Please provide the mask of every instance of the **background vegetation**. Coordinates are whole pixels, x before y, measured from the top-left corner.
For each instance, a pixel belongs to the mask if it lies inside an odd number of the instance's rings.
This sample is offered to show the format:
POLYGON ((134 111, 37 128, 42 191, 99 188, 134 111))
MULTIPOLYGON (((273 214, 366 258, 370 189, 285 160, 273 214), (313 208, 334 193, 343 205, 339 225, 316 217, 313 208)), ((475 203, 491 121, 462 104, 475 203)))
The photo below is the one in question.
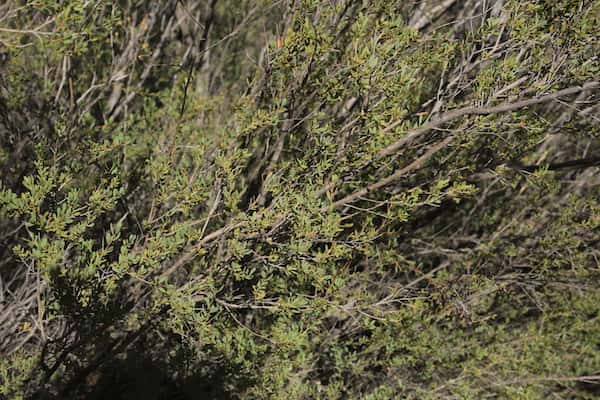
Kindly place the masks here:
POLYGON ((600 1, 596 0, 278 0, 4 0, 0 8, 0 398, 289 399, 593 399, 600 395, 600 99, 600 1))

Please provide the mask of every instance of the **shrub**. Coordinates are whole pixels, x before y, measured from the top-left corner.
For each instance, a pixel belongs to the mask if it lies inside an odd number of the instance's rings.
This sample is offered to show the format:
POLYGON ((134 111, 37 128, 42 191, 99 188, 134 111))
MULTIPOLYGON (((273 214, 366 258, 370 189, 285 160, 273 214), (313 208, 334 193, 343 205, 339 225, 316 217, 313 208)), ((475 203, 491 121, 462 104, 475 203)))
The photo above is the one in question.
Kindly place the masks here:
POLYGON ((315 0, 105 1, 9 0, 0 6, 0 395, 9 398, 274 398, 298 399, 485 398, 595 398, 600 380, 598 233, 600 222, 598 107, 600 1, 393 1, 315 0))

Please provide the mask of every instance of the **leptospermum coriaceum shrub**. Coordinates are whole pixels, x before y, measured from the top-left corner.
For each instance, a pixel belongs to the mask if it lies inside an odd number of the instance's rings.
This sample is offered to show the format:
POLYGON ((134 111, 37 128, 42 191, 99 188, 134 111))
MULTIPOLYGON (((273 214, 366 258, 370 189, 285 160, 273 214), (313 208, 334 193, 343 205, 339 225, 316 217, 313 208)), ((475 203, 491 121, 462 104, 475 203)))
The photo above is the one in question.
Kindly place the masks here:
POLYGON ((489 1, 227 0, 97 1, 7 0, 0 8, 0 398, 191 398, 322 399, 595 398, 600 391, 599 189, 600 1, 495 0, 489 1))

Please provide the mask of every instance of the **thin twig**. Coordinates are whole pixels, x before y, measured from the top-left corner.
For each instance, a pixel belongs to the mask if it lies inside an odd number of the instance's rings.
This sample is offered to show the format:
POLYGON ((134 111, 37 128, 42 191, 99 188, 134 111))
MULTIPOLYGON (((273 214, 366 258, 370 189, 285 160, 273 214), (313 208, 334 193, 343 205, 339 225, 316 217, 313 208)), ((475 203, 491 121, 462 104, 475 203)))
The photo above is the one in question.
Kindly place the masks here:
POLYGON ((191 82, 193 74, 195 70, 201 68, 204 58, 204 51, 206 48, 211 27, 214 20, 216 4, 218 0, 212 0, 209 7, 209 13, 206 19, 205 19, 203 35, 200 41, 199 59, 197 62, 191 61, 190 66, 185 84, 184 89, 183 97, 180 110, 180 118, 184 114, 188 91, 189 86, 191 82))

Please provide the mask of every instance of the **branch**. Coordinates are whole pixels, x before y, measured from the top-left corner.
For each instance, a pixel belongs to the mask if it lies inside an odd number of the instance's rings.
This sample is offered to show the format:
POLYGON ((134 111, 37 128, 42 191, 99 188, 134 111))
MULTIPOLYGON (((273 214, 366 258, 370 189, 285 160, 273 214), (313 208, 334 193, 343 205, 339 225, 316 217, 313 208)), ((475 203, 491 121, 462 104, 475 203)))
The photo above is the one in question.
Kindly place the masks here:
MULTIPOLYGON (((383 149, 377 155, 375 161, 392 154, 418 137, 427 133, 431 130, 462 117, 470 115, 488 115, 508 112, 551 101, 560 97, 576 94, 582 91, 596 89, 600 87, 600 81, 592 81, 582 85, 561 90, 554 93, 536 98, 528 99, 515 102, 509 102, 501 104, 497 106, 480 108, 471 106, 454 110, 441 115, 439 119, 428 123, 412 131, 402 138, 383 149)), ((383 130, 384 133, 389 132, 400 124, 404 120, 397 120, 383 130)))
MULTIPOLYGON (((442 115, 439 119, 414 130, 403 138, 380 151, 377 156, 376 160, 392 154, 406 144, 418 137, 446 123, 468 115, 487 115, 512 111, 530 106, 547 102, 560 97, 575 94, 585 90, 600 88, 600 82, 593 81, 580 86, 564 89, 555 93, 536 98, 510 103, 505 103, 497 106, 484 108, 468 107, 455 110, 442 115)), ((327 206, 322 207, 320 211, 323 213, 340 208, 355 201, 373 191, 389 185, 411 172, 419 168, 438 152, 447 146, 455 137, 450 136, 427 150, 424 154, 411 163, 391 175, 354 192, 327 206)), ((162 276, 168 276, 194 258, 197 251, 206 244, 225 235, 235 229, 246 224, 245 220, 224 227, 212 232, 186 251, 169 269, 164 272, 162 276)), ((391 125, 383 130, 387 133, 400 123, 399 122, 391 125)), ((329 183, 320 191, 323 192, 334 186, 333 182, 329 183)), ((567 167, 561 164, 561 166, 553 166, 554 169, 567 167)))
POLYGON ((517 165, 513 168, 524 172, 534 172, 541 169, 545 168, 549 170, 559 170, 571 168, 578 168, 576 169, 591 167, 596 166, 600 166, 600 157, 592 157, 588 158, 585 158, 550 164, 532 165, 522 166, 524 165, 517 165))
POLYGON ((423 155, 408 165, 389 176, 367 186, 335 202, 329 206, 326 206, 321 209, 322 213, 332 209, 337 209, 347 204, 351 203, 364 196, 370 192, 388 185, 404 176, 414 170, 419 168, 435 154, 449 144, 454 138, 452 135, 427 150, 423 155))
MULTIPOLYGON (((469 115, 488 115, 508 112, 551 101, 560 97, 571 95, 587 90, 592 90, 600 87, 600 81, 591 81, 582 85, 561 90, 554 93, 536 98, 528 99, 515 102, 508 102, 492 107, 475 107, 471 106, 458 109, 443 114, 436 120, 428 123, 418 128, 409 131, 405 136, 381 150, 377 154, 374 159, 359 167, 358 170, 362 170, 385 157, 396 153, 399 149, 431 131, 433 129, 438 128, 447 123, 469 115)), ((403 175, 418 167, 412 164, 399 171, 395 174, 364 189, 346 197, 336 202, 332 205, 334 209, 342 206, 342 201, 351 202, 362 196, 372 190, 386 185, 391 183, 387 180, 395 177, 394 180, 403 175)), ((391 131, 402 123, 405 119, 399 119, 383 129, 383 134, 391 131)), ((329 182, 318 193, 323 194, 334 187, 337 183, 329 182)), ((351 173, 338 183, 342 183, 356 174, 351 173)))
POLYGON ((234 223, 223 227, 207 235, 194 245, 189 248, 170 268, 163 272, 162 276, 165 277, 170 275, 179 268, 184 265, 188 262, 192 260, 199 249, 205 245, 221 237, 235 229, 245 225, 246 221, 242 221, 240 222, 234 223))

